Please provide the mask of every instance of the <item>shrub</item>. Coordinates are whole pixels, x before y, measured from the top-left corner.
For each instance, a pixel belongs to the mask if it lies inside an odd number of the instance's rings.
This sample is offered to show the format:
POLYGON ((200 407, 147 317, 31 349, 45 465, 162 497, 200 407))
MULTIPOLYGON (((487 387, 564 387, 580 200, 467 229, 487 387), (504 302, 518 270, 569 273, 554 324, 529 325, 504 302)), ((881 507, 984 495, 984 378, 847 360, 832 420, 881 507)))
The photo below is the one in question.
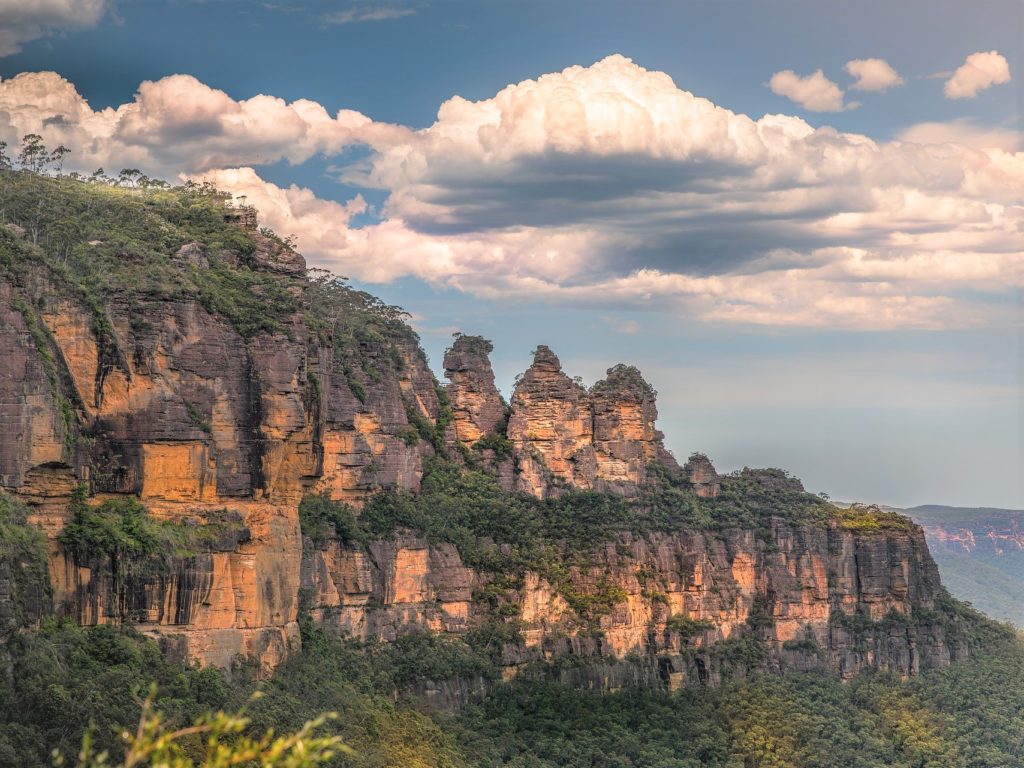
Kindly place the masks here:
POLYGON ((350 505, 340 502, 331 500, 329 493, 325 491, 319 494, 306 495, 299 504, 300 526, 303 535, 308 536, 316 545, 322 545, 332 536, 344 543, 354 542, 365 542, 367 538, 366 531, 358 524, 354 511, 350 505))
POLYGON ((666 623, 666 630, 670 632, 679 634, 684 641, 705 631, 714 629, 716 625, 712 621, 702 618, 692 618, 683 614, 676 614, 668 619, 666 623))

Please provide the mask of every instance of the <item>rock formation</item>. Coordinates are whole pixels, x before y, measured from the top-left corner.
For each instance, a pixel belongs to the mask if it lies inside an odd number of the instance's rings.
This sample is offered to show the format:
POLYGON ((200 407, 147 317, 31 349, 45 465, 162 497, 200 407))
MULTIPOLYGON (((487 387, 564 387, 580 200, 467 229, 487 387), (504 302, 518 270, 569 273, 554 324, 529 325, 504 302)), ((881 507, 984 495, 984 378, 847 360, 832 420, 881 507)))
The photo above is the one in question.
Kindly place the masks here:
POLYGON ((519 471, 518 486, 521 490, 541 497, 559 488, 574 485, 583 488, 591 488, 596 474, 596 459, 593 446, 593 416, 589 394, 583 386, 563 373, 559 359, 547 346, 541 345, 536 349, 533 362, 519 380, 512 396, 507 438, 513 443, 519 471))
POLYGON ((691 455, 681 470, 687 482, 697 495, 706 498, 712 498, 718 495, 720 487, 720 481, 718 475, 709 458, 705 454, 696 453, 691 455))
MULTIPOLYGON (((0 282, 0 351, 6 363, 0 371, 0 490, 12 491, 34 507, 33 519, 51 538, 51 577, 57 609, 87 623, 133 619, 142 630, 175 633, 189 655, 209 663, 228 664, 239 654, 258 656, 269 669, 295 646, 301 547, 297 506, 305 492, 320 491, 356 503, 379 488, 418 488, 426 446, 408 440, 410 409, 426 419, 437 419, 438 403, 433 376, 412 333, 387 340, 363 340, 355 349, 317 342, 299 311, 286 318, 282 330, 243 336, 233 325, 195 299, 136 296, 116 298, 103 307, 101 318, 40 270, 23 287, 0 282), (203 518, 227 509, 242 520, 251 534, 231 548, 173 564, 170 574, 138 586, 128 603, 120 598, 129 585, 114 583, 102 564, 73 560, 54 539, 65 523, 69 494, 83 481, 100 497, 134 495, 160 519, 203 518)), ((256 233, 249 266, 292 277, 297 291, 303 284, 301 256, 256 233)), ((194 267, 209 255, 194 242, 179 248, 171 258, 194 267)))
MULTIPOLYGON (((47 537, 53 609, 85 624, 130 621, 200 662, 227 666, 239 655, 255 657, 268 671, 298 645, 299 594, 309 597, 310 614, 324 624, 357 636, 390 639, 419 628, 464 634, 485 619, 476 596, 492 576, 466 567, 452 545, 429 544, 409 533, 360 545, 303 540, 298 507, 304 495, 319 492, 357 507, 378 490, 419 490, 425 459, 445 450, 471 467, 483 456, 504 485, 546 499, 578 488, 636 497, 655 464, 702 497, 714 497, 722 482, 705 456, 694 456, 680 471, 656 428, 655 392, 634 367, 616 366, 589 390, 563 373, 558 357, 542 345, 514 391, 507 425, 483 338, 460 336, 443 359, 450 386, 441 392, 415 336, 395 310, 362 293, 305 277, 302 258, 281 241, 256 231, 252 217, 228 212, 237 222, 216 238, 174 235, 166 253, 118 254, 112 265, 165 281, 115 288, 99 299, 41 258, 14 228, 0 230, 0 490, 28 504, 47 537), (130 564, 61 544, 73 492, 83 484, 97 503, 137 498, 154 518, 187 526, 222 526, 195 551, 158 553, 130 564), (258 311, 243 309, 255 293, 258 311)), ((930 612, 940 594, 937 574, 919 532, 854 532, 835 523, 801 526, 775 522, 770 532, 681 530, 638 538, 627 533, 595 554, 587 567, 569 563, 560 589, 527 571, 504 610, 522 624, 521 639, 503 649, 507 667, 564 653, 610 659, 641 655, 649 673, 670 684, 716 678, 726 657, 713 649, 754 626, 770 649, 769 666, 830 666, 845 675, 870 667, 910 674, 966 653, 930 612), (581 616, 562 594, 569 583, 579 595, 610 588, 615 598, 600 617, 581 616)), ((0 559, 0 630, 13 622, 12 569, 21 565, 0 559)), ((51 597, 39 591, 31 596, 30 623, 51 597)))
POLYGON ((445 355, 444 362, 445 376, 450 380, 447 390, 453 413, 453 420, 456 437, 463 446, 470 447, 482 438, 493 433, 505 419, 505 407, 494 381, 494 375, 488 355, 493 348, 490 342, 480 337, 460 334, 445 355))
MULTIPOLYGON (((530 572, 508 600, 522 638, 503 647, 503 661, 511 675, 526 662, 566 655, 595 661, 628 658, 672 686, 717 680, 728 669, 730 639, 759 637, 769 653, 760 663, 778 669, 833 669, 848 678, 865 669, 884 669, 906 676, 965 657, 969 651, 963 638, 933 610, 940 597, 940 579, 920 531, 890 535, 860 534, 837 526, 795 526, 778 521, 766 538, 746 529, 713 534, 690 531, 636 538, 628 535, 602 549, 588 566, 569 569, 574 588, 583 593, 612 589, 620 597, 607 613, 590 622, 573 611, 556 587, 530 572)), ((432 545, 412 535, 370 545, 368 550, 335 542, 309 551, 303 565, 302 585, 310 597, 313 615, 326 626, 356 637, 390 639, 409 631, 434 631, 464 634, 486 617, 486 604, 473 600, 489 577, 464 565, 452 545, 432 545)), ((605 687, 600 666, 591 685, 605 687)))
POLYGON ((654 391, 635 367, 619 365, 608 370, 606 379, 598 382, 589 390, 563 373, 558 357, 545 345, 536 349, 533 363, 518 382, 513 396, 507 434, 514 446, 519 469, 518 488, 539 497, 559 493, 567 487, 593 489, 633 496, 646 478, 648 464, 658 462, 673 470, 679 470, 675 460, 663 445, 663 435, 654 427, 657 414, 654 391))

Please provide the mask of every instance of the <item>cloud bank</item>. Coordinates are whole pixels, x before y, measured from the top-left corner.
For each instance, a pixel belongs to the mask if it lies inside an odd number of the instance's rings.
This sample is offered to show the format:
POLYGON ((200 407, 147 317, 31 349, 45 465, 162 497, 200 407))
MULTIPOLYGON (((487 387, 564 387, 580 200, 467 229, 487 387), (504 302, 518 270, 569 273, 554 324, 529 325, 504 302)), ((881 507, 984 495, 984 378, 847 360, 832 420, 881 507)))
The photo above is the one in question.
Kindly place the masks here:
POLYGON ((317 103, 260 96, 242 102, 181 74, 141 85, 133 102, 94 112, 69 83, 52 73, 27 74, 0 83, 0 137, 9 140, 31 130, 72 147, 81 168, 138 166, 151 173, 203 175, 257 205, 265 223, 283 234, 295 234, 309 260, 363 281, 384 282, 407 276, 481 296, 624 308, 653 307, 709 322, 867 329, 965 327, 1006 322, 1014 293, 1024 284, 1022 257, 1024 155, 1009 144, 987 146, 976 130, 971 146, 931 126, 886 143, 778 114, 754 118, 724 109, 677 86, 667 74, 644 69, 623 56, 611 56, 588 67, 577 66, 511 85, 481 102, 452 97, 440 106, 435 123, 420 130, 377 122, 349 109, 331 115, 317 103), (383 191, 385 203, 372 211, 361 196, 342 202, 317 198, 310 190, 266 183, 252 166, 283 160, 298 163, 315 156, 340 157, 346 184, 383 191), (369 150, 365 159, 345 165, 343 153, 354 145, 369 150))

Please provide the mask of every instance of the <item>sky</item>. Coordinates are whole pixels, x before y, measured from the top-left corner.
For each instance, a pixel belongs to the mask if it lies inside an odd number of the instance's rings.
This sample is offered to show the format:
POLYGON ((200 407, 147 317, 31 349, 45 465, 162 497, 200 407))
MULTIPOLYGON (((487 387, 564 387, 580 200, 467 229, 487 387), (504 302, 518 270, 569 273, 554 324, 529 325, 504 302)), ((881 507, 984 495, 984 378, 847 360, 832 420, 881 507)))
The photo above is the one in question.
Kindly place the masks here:
POLYGON ((1024 6, 1018 0, 928 1, 665 0, 353 2, 349 0, 0 0, 0 139, 14 145, 29 131, 73 149, 66 165, 83 172, 134 167, 167 180, 204 178, 258 206, 263 224, 296 237, 305 258, 408 310, 436 372, 454 331, 491 338, 497 382, 507 398, 538 343, 554 348, 568 374, 594 383, 616 362, 636 364, 658 391, 659 425, 677 458, 703 450, 722 472, 746 466, 781 466, 836 499, 884 503, 1024 507, 1024 125, 1022 121, 1024 6))

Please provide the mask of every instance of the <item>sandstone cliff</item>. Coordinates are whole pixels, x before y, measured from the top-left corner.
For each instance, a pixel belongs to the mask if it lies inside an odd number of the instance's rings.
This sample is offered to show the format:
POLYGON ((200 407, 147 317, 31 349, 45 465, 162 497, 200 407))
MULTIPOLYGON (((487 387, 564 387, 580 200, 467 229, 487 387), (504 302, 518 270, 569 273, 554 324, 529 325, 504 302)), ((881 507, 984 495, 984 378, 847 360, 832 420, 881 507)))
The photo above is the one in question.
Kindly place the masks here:
POLYGON ((569 679, 597 687, 615 687, 617 675, 642 676, 674 686, 719 680, 724 676, 766 666, 777 670, 833 669, 846 678, 866 669, 883 669, 907 676, 966 657, 970 651, 962 620, 951 613, 920 529, 883 534, 853 531, 839 524, 797 525, 775 518, 768 532, 734 529, 715 531, 688 530, 640 536, 625 533, 568 569, 569 582, 556 585, 534 571, 518 575, 510 589, 508 577, 465 566, 452 544, 434 544, 409 533, 365 546, 332 541, 307 548, 301 581, 313 616, 323 624, 351 636, 389 640, 412 631, 445 632, 465 636, 495 622, 494 594, 501 594, 499 625, 516 631, 501 638, 500 661, 509 677, 533 662, 569 663, 569 679), (608 597, 596 610, 581 610, 579 595, 608 597), (590 675, 579 668, 595 664, 590 675), (625 659, 628 670, 614 668, 625 659))
MULTIPOLYGON (((540 346, 506 408, 494 383, 488 341, 460 336, 443 360, 448 386, 440 387, 401 312, 327 276, 308 275, 295 250, 205 191, 100 194, 65 183, 57 201, 73 212, 80 197, 101 214, 80 221, 79 239, 64 248, 61 260, 11 226, 0 230, 0 489, 26 502, 47 536, 53 609, 84 623, 131 621, 201 662, 228 666, 239 656, 255 657, 268 670, 297 647, 299 611, 353 636, 389 639, 418 629, 467 634, 502 626, 501 659, 511 674, 533 660, 640 658, 637 667, 670 684, 716 679, 728 666, 829 667, 847 675, 869 667, 910 674, 964 655, 968 648, 941 610, 938 577, 918 529, 858 530, 829 517, 797 523, 762 509, 760 531, 714 523, 722 482, 706 457, 695 455, 681 470, 656 429, 655 392, 634 367, 618 365, 590 389, 568 377, 551 349, 540 346), (389 491, 400 509, 420 487, 426 463, 446 454, 461 467, 494 474, 513 505, 546 504, 577 492, 640 500, 651 483, 671 482, 676 503, 699 514, 694 525, 637 534, 628 524, 584 558, 567 559, 557 574, 526 569, 503 581, 493 568, 469 567, 456 546, 400 529, 313 541, 300 525, 299 503, 311 493, 355 509, 389 491), (166 547, 111 549, 61 534, 92 508, 105 525, 117 525, 121 500, 141 501, 166 547), (751 637, 766 650, 760 659, 743 650, 751 637), (79 486, 92 497, 84 506, 71 502, 79 486)), ((0 187, 14 210, 40 210, 25 191, 0 187)), ((4 591, 12 561, 0 558, 0 623, 6 620, 4 591)), ((480 537, 501 554, 512 548, 488 534, 480 537)))
POLYGON ((493 348, 490 342, 482 338, 460 334, 445 355, 444 362, 445 376, 451 381, 447 388, 453 411, 453 424, 457 441, 469 448, 486 436, 494 434, 498 430, 504 431, 505 405, 495 384, 493 371, 490 364, 489 355, 493 348))

